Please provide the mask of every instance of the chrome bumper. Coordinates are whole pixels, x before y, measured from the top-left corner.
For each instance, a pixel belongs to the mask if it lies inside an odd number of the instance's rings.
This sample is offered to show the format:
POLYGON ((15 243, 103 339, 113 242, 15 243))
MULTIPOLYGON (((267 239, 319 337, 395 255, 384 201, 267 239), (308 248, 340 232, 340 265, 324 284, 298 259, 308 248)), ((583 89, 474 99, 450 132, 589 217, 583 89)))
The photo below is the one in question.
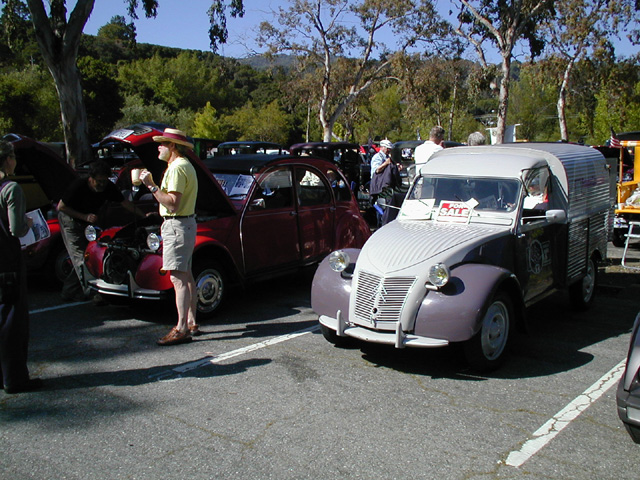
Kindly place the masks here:
POLYGON ((124 297, 135 299, 158 300, 165 298, 167 296, 167 292, 157 290, 145 289, 137 285, 131 273, 129 273, 129 281, 125 284, 116 285, 105 282, 104 280, 92 278, 87 281, 87 284, 91 290, 95 291, 100 294, 124 297))
POLYGON ((336 331, 337 335, 342 337, 347 336, 368 342, 391 345, 400 348, 410 347, 425 348, 443 347, 449 345, 449 341, 445 340, 418 336, 403 332, 400 321, 397 322, 395 332, 386 332, 373 330, 352 324, 348 324, 344 320, 340 309, 334 318, 322 315, 319 318, 320 323, 326 327, 336 331))

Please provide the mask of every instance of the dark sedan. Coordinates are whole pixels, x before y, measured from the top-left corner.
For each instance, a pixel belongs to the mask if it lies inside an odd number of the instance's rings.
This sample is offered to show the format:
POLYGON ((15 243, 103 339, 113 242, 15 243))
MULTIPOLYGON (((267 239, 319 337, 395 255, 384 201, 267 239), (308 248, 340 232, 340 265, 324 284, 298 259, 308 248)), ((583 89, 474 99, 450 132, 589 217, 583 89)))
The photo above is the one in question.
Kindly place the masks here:
POLYGON ((631 338, 624 375, 619 383, 617 391, 617 408, 619 416, 629 434, 635 443, 640 443, 640 313, 635 320, 631 338))

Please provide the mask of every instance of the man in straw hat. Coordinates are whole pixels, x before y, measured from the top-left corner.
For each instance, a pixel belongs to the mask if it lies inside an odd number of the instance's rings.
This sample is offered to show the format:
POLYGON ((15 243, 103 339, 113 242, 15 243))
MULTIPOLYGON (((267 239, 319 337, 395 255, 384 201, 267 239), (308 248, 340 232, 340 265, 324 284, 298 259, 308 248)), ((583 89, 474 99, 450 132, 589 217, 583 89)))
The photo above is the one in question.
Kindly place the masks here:
POLYGON ((184 132, 176 129, 166 128, 162 136, 154 136, 153 140, 159 143, 159 159, 168 163, 160 188, 155 184, 151 172, 143 170, 139 177, 159 203, 159 213, 164 219, 161 229, 163 244, 163 269, 170 272, 170 276, 175 292, 178 317, 177 325, 168 334, 157 341, 158 345, 166 346, 190 342, 193 336, 200 333, 196 320, 197 296, 195 283, 191 269, 196 237, 195 207, 198 188, 196 171, 186 157, 188 149, 193 149, 193 144, 189 142, 184 132))

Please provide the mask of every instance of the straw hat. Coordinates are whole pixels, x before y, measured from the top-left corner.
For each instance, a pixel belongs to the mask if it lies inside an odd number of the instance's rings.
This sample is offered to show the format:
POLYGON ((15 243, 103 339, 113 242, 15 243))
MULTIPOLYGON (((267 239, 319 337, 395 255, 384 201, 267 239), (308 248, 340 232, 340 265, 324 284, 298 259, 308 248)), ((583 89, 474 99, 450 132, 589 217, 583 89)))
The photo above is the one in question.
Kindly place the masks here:
POLYGON ((162 136, 153 136, 153 140, 158 143, 165 142, 170 142, 185 146, 191 149, 194 147, 192 143, 188 141, 185 133, 179 130, 171 128, 166 128, 164 131, 162 136))

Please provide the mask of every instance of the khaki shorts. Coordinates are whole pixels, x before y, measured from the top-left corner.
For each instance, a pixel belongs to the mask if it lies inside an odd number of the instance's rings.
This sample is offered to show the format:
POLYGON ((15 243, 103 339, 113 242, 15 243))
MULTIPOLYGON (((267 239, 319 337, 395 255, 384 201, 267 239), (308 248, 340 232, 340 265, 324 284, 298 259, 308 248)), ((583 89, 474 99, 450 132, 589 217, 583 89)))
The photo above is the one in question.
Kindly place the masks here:
POLYGON ((194 216, 187 218, 165 218, 161 228, 161 232, 163 247, 163 269, 167 271, 179 271, 186 272, 191 269, 191 265, 192 257, 195 245, 197 225, 194 216))

